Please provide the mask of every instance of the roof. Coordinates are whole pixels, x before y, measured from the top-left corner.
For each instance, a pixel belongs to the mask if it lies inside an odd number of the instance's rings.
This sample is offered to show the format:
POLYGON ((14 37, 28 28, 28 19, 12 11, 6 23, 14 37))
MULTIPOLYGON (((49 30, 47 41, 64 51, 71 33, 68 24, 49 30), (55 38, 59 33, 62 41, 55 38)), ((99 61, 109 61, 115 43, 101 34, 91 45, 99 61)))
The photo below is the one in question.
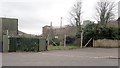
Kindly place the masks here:
POLYGON ((16 18, 10 18, 4 17, 0 17, 0 19, 18 19, 16 18))

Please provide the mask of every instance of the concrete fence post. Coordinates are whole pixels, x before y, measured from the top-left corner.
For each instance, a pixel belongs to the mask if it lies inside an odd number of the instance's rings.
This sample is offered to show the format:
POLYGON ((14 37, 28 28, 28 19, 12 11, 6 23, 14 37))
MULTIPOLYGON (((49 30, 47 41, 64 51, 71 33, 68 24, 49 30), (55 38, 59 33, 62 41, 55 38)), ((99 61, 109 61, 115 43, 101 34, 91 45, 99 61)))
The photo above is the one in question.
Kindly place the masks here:
POLYGON ((46 39, 42 38, 40 38, 39 41, 39 51, 43 51, 47 50, 46 47, 47 47, 46 43, 46 39))
POLYGON ((93 47, 95 47, 95 40, 93 38, 93 47))
POLYGON ((9 50, 9 42, 8 35, 3 35, 3 52, 8 52, 9 50))

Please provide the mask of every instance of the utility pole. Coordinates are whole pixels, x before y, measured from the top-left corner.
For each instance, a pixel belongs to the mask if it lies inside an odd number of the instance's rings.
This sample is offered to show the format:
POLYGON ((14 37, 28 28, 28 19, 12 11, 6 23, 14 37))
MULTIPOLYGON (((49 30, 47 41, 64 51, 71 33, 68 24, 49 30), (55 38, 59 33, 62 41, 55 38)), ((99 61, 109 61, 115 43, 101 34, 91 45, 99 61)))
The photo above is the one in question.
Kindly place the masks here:
POLYGON ((49 35, 48 33, 47 40, 47 45, 49 46, 50 45, 49 42, 49 35))
POLYGON ((52 21, 50 24, 50 35, 52 39, 53 37, 53 30, 52 21))
POLYGON ((81 48, 83 48, 83 44, 82 46, 83 40, 83 28, 81 28, 81 48))

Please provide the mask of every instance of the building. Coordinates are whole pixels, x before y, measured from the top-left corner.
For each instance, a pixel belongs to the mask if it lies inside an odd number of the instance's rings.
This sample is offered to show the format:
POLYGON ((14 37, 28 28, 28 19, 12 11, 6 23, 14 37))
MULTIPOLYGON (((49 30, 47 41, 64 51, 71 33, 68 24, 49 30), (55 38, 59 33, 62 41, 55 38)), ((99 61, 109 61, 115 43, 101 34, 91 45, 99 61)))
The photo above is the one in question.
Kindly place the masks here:
POLYGON ((59 27, 53 27, 55 26, 51 27, 53 26, 44 26, 43 29, 43 33, 42 31, 43 35, 42 33, 43 37, 49 37, 47 36, 52 37, 58 37, 56 36, 60 37, 64 37, 64 35, 71 36, 75 36, 77 31, 77 28, 74 26, 67 25, 61 28, 59 27))
POLYGON ((83 27, 84 27, 89 24, 93 24, 94 22, 95 21, 86 20, 84 21, 83 22, 83 27))
POLYGON ((16 36, 18 33, 18 19, 12 18, 0 18, 0 52, 2 50, 2 46, 3 38, 2 40, 3 36, 3 35, 16 36))
POLYGON ((74 26, 67 25, 61 28, 53 28, 53 32, 54 34, 52 35, 61 36, 66 35, 71 36, 75 36, 77 31, 76 27, 74 26))
POLYGON ((49 36, 47 35, 52 36, 52 28, 53 27, 49 26, 45 25, 47 26, 42 27, 42 36, 46 37, 49 36))
POLYGON ((3 35, 16 36, 18 33, 18 19, 10 18, 0 18, 1 20, 0 24, 1 23, 0 27, 1 26, 2 27, 1 30, 0 34, 1 32, 2 34, 3 35))

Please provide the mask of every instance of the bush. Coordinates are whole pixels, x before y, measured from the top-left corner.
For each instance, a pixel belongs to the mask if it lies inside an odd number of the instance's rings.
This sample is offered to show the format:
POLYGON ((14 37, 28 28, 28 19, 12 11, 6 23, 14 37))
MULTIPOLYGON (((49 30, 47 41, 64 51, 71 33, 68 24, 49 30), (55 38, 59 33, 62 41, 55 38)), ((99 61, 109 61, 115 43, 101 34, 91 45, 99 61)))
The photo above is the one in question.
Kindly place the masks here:
MULTIPOLYGON (((96 31, 96 29, 95 29, 97 25, 98 24, 89 24, 85 26, 83 36, 83 45, 85 45, 90 39, 95 37, 96 31)), ((89 45, 90 46, 94 43, 90 42, 89 45)))
MULTIPOLYGON (((99 26, 99 24, 88 24, 84 29, 84 33, 83 44, 86 44, 89 40, 91 38, 96 39, 94 40, 101 39, 110 39, 117 40, 115 39, 120 40, 120 28, 111 27, 99 26)), ((92 45, 92 41, 91 43, 88 45, 92 45)))
POLYGON ((114 40, 115 39, 120 39, 120 38, 118 38, 119 34, 118 36, 118 28, 108 27, 103 27, 105 28, 100 28, 100 30, 96 32, 95 39, 113 39, 114 40))
POLYGON ((120 28, 110 27, 99 26, 99 24, 88 24, 84 29, 84 39, 88 39, 92 38, 97 39, 120 39, 120 28))

